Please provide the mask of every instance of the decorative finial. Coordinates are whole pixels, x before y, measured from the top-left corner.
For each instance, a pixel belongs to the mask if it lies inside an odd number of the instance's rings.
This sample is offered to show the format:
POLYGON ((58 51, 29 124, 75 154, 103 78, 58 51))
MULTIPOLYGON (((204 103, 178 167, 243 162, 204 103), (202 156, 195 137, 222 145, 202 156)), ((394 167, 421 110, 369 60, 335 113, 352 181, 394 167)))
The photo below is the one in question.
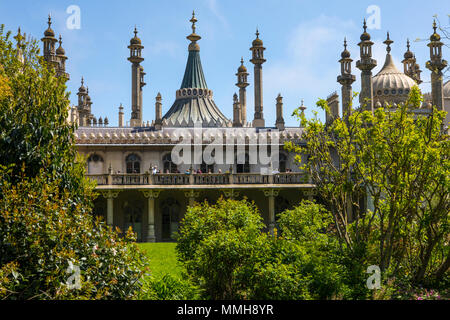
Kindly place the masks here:
POLYGON ((259 31, 257 27, 256 32, 257 39, 259 39, 259 31))
POLYGON ((137 33, 138 33, 136 25, 135 26, 134 31, 135 37, 137 37, 137 33))
POLYGON ((407 42, 407 51, 410 51, 410 42, 408 37, 407 42))
POLYGON ((345 36, 344 39, 344 49, 347 50, 347 41, 345 36))
POLYGON ((242 56, 241 58, 241 66, 245 65, 244 64, 244 60, 242 56))
POLYGON ((363 29, 364 27, 364 32, 368 31, 367 30, 367 27, 366 20, 364 17, 363 29))
POLYGON ((63 36, 59 35, 59 44, 61 47, 62 43, 62 37, 63 36))
POLYGON ((48 18, 48 23, 49 29, 52 23, 51 19, 51 15, 49 13, 48 18))
POLYGON ((387 45, 387 49, 386 49, 388 53, 389 54, 391 50, 390 46, 394 41, 393 42, 390 38, 389 32, 387 32, 387 38, 383 43, 387 45))
POLYGON ((192 25, 193 34, 195 34, 196 27, 195 24, 198 20, 196 19, 195 15, 195 11, 193 11, 191 20, 189 21, 193 24, 192 25))
POLYGON ((82 77, 81 80, 81 84, 83 87, 84 83, 84 77, 82 77))
POLYGON ((433 28, 435 33, 436 33, 437 27, 436 21, 434 18, 433 24, 433 28))

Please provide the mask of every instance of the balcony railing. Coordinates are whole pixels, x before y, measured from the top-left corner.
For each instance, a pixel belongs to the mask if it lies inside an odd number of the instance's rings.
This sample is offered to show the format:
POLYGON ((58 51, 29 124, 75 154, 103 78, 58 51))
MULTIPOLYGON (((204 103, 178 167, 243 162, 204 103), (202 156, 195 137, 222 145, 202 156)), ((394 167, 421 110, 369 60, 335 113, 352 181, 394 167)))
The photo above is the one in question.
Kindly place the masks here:
POLYGON ((264 175, 256 173, 248 173, 232 174, 226 173, 224 174, 120 174, 86 175, 91 179, 96 181, 99 186, 113 185, 117 186, 132 185, 159 185, 163 186, 172 185, 234 185, 283 184, 287 185, 292 184, 309 184, 308 177, 305 173, 281 173, 270 175, 264 175))

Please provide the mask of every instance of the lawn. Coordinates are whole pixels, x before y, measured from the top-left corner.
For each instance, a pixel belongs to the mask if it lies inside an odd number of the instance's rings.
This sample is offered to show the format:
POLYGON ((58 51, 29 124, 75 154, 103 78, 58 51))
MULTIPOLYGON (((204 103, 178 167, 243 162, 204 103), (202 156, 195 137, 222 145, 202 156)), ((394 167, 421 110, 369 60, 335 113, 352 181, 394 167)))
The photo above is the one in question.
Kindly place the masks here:
POLYGON ((151 271, 156 277, 160 277, 167 273, 172 275, 176 277, 180 277, 182 269, 177 260, 175 249, 176 243, 140 243, 139 246, 146 254, 150 260, 150 267, 151 271))

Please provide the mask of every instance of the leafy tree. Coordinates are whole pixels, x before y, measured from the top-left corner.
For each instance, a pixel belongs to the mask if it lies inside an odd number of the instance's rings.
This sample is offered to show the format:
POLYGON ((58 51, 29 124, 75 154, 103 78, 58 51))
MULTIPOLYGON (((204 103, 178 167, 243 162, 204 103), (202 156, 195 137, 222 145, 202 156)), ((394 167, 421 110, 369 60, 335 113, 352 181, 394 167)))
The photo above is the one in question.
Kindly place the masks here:
MULTIPOLYGON (((450 201, 450 148, 448 136, 442 132, 442 123, 446 113, 434 109, 429 116, 416 116, 410 112, 421 105, 422 97, 418 88, 414 86, 407 101, 396 108, 378 108, 373 113, 356 109, 346 120, 337 119, 329 125, 322 124, 317 117, 311 120, 301 119, 306 128, 304 138, 307 144, 301 147, 288 142, 287 148, 298 153, 297 159, 301 160, 301 154, 308 154, 308 161, 301 167, 310 174, 322 198, 330 209, 335 226, 334 231, 339 237, 343 254, 349 254, 361 263, 378 264, 386 277, 407 278, 413 284, 442 280, 449 266, 450 249, 448 244, 450 201)), ((318 106, 329 111, 326 101, 319 99, 318 106)))
POLYGON ((54 71, 45 64, 39 54, 37 42, 17 38, 19 46, 15 46, 10 39, 11 32, 5 33, 2 25, 0 31, 0 269, 0 299, 123 299, 136 297, 146 265, 144 256, 133 243, 133 235, 129 234, 123 239, 102 221, 94 221, 92 214, 92 200, 94 196, 94 185, 84 177, 84 164, 77 158, 73 140, 74 126, 67 123, 69 97, 63 80, 55 77, 54 71), (66 272, 70 264, 80 267, 81 289, 70 289, 66 283, 71 274, 66 272))

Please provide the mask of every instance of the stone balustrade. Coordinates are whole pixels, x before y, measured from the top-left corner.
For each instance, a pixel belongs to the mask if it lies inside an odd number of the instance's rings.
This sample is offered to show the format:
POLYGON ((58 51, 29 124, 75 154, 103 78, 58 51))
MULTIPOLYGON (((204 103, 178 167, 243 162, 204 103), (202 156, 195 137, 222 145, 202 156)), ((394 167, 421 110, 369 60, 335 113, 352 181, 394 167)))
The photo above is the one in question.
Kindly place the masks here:
POLYGON ((304 173, 281 173, 270 175, 264 175, 257 173, 243 173, 235 174, 223 173, 221 174, 120 174, 86 175, 91 179, 96 181, 99 186, 114 185, 114 186, 135 185, 181 185, 179 186, 188 185, 243 185, 290 184, 308 184, 308 176, 304 173))

